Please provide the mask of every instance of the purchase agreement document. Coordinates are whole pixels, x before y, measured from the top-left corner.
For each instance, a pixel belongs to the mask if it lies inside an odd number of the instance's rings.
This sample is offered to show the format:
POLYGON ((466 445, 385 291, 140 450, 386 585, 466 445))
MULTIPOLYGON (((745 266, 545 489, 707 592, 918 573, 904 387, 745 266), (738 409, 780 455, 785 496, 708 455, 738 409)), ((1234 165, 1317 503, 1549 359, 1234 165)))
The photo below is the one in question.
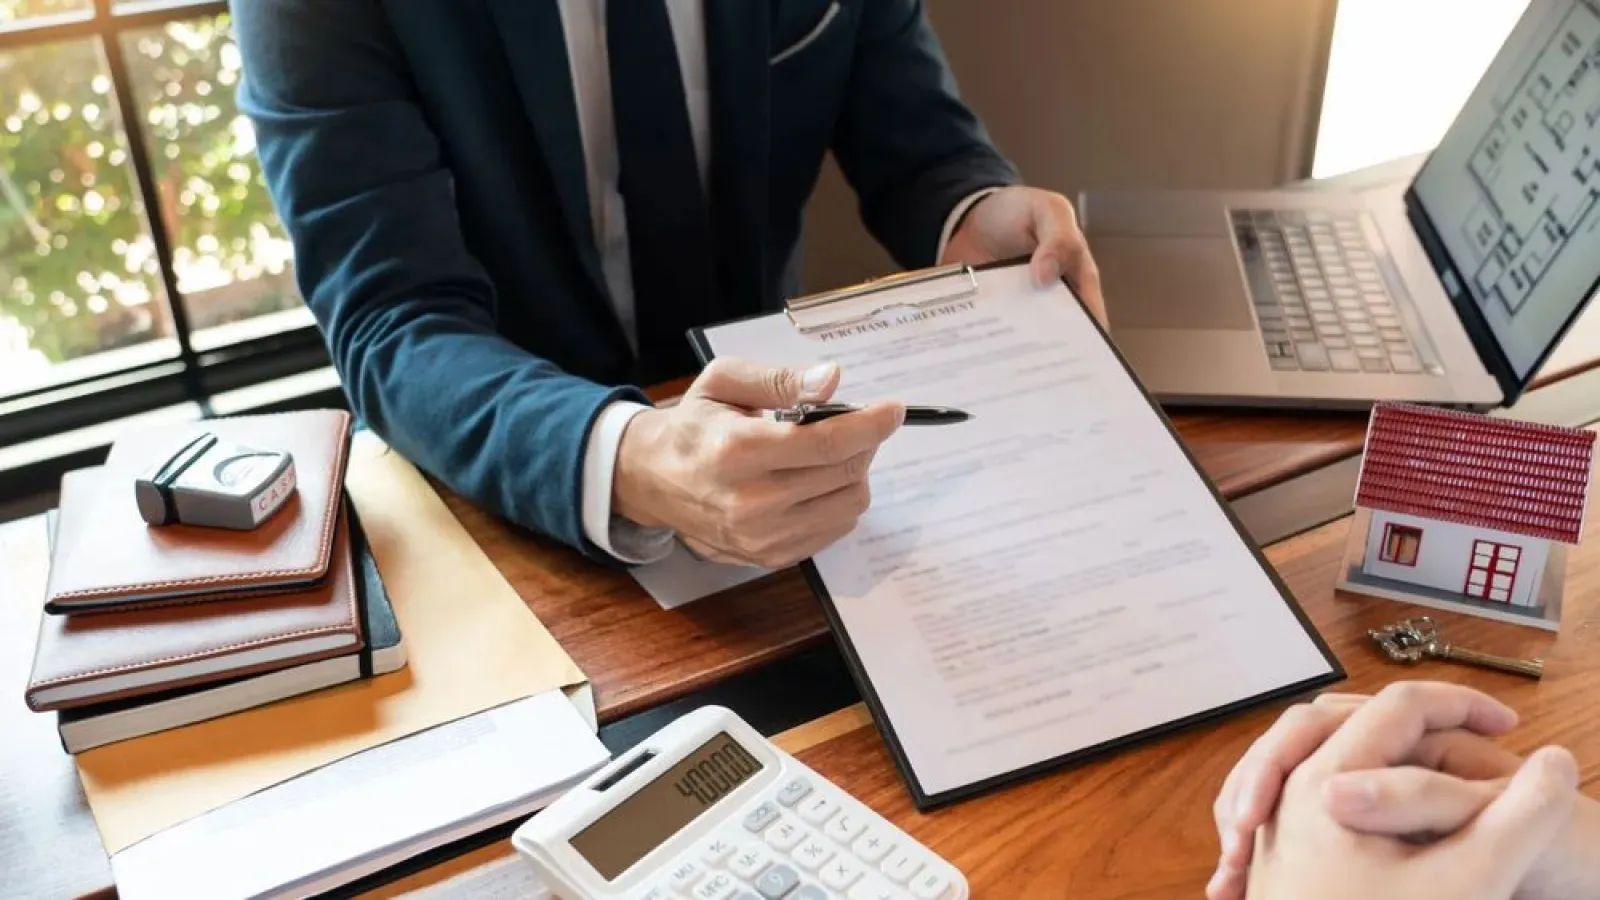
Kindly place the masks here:
POLYGON ((862 689, 920 807, 933 806, 1193 722, 1341 679, 1342 670, 1082 306, 1064 284, 1037 287, 1025 265, 1009 265, 951 280, 977 289, 940 300, 951 285, 926 283, 845 301, 806 314, 854 323, 805 334, 783 313, 715 326, 693 336, 703 355, 800 366, 831 359, 843 369, 837 399, 955 406, 974 414, 965 424, 903 428, 880 449, 870 476, 873 503, 853 532, 812 559, 810 572, 862 689))

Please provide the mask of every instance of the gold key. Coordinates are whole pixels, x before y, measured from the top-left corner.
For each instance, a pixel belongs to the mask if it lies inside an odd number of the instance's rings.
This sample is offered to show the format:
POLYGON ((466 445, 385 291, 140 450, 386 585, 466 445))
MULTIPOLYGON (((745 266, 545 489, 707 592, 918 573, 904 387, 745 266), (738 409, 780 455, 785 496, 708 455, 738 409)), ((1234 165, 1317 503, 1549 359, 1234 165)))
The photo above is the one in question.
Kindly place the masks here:
POLYGON ((1454 646, 1441 638, 1437 626, 1430 617, 1423 616, 1393 624, 1382 629, 1372 630, 1368 633, 1390 660, 1406 664, 1416 664, 1425 659, 1436 659, 1467 664, 1538 679, 1543 677, 1544 665, 1541 659, 1512 659, 1454 646))

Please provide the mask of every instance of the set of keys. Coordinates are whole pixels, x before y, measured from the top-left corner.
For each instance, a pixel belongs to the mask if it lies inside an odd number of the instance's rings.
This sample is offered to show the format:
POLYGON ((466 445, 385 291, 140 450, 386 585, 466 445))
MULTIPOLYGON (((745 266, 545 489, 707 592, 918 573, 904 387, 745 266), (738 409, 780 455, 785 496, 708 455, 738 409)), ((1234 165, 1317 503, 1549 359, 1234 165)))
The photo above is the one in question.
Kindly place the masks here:
POLYGON ((1539 679, 1544 673, 1544 662, 1539 659, 1516 659, 1484 653, 1454 646, 1441 637, 1436 623, 1427 615, 1395 623, 1384 628, 1368 631, 1370 635, 1384 654, 1392 661, 1412 665, 1431 659, 1462 663, 1539 679))

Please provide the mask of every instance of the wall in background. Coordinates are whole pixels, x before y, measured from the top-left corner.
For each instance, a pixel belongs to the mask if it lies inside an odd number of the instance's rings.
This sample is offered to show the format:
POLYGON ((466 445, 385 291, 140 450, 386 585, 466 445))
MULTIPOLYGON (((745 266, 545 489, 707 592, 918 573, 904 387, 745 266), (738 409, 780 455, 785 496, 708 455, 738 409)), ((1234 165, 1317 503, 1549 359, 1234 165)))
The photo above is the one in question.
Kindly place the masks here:
MULTIPOLYGON (((1141 184, 1180 187, 1266 187, 1309 173, 1310 141, 1332 22, 1332 0, 928 0, 930 15, 942 39, 964 97, 978 111, 1000 148, 1018 164, 1028 182, 1072 195, 1085 187, 1141 184)), ((893 271, 894 265, 859 224, 853 195, 830 163, 808 211, 805 280, 813 291, 893 271)))
POLYGON ((1528 0, 1339 0, 1312 174, 1323 177, 1429 150, 1438 142, 1528 4, 1528 0))

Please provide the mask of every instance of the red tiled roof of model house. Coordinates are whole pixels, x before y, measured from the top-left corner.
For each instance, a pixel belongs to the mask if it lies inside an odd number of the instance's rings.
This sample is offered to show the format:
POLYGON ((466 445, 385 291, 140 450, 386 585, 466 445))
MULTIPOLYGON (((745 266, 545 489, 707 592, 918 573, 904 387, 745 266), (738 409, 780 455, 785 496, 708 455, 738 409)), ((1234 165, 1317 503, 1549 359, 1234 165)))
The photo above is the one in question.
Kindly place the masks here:
POLYGON ((1375 406, 1368 431, 1356 501, 1358 507, 1430 518, 1576 544, 1580 537, 1596 433, 1407 404, 1392 403, 1375 406))

